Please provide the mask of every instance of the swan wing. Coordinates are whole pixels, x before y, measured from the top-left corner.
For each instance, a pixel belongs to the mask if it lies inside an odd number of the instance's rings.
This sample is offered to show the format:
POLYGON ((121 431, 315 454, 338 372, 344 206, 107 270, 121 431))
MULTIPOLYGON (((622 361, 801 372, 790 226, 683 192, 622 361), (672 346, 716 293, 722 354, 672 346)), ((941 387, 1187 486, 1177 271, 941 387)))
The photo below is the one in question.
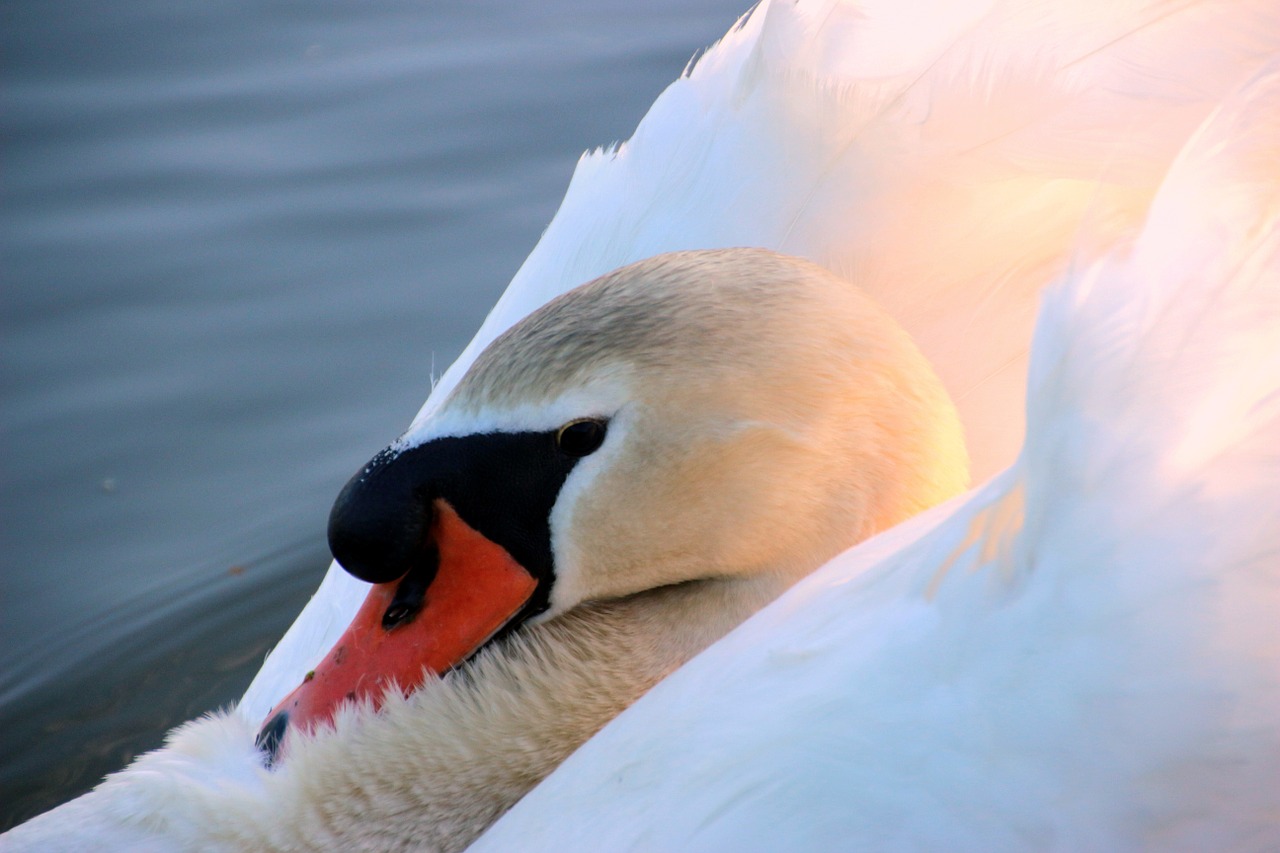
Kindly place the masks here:
POLYGON ((828 564, 628 709, 525 798, 471 849, 565 849, 586 838, 596 850, 1077 849, 1264 849, 1280 841, 1280 724, 1280 379, 1280 58, 1220 108, 1192 138, 1168 175, 1135 242, 1095 263, 1073 269, 1043 300, 1030 366, 1027 440, 1017 463, 986 486, 865 543, 828 564))

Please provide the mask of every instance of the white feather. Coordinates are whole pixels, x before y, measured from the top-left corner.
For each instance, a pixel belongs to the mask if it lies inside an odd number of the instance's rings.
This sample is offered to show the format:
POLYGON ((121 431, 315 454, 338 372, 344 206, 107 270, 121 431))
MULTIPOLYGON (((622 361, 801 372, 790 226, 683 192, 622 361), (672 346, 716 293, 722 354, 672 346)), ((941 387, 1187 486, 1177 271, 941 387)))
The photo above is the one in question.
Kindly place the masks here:
POLYGON ((1081 849, 1276 849, 1280 837, 1280 490, 1280 65, 1277 61, 1218 111, 1190 142, 1167 179, 1134 246, 1075 273, 1048 294, 1038 325, 1030 383, 1028 438, 1018 463, 983 489, 878 537, 830 563, 639 701, 561 766, 471 849, 563 850, 588 837, 594 850, 1081 849))

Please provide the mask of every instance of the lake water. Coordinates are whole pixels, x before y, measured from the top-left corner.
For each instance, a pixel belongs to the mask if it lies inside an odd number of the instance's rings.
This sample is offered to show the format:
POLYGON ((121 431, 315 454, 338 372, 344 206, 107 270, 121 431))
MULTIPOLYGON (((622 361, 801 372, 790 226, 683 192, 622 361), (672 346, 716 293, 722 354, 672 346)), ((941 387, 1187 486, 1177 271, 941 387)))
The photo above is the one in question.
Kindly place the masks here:
POLYGON ((650 103, 699 48, 721 35, 744 9, 744 0, 667 0, 642 4, 602 0, 449 4, 387 1, 178 3, 157 0, 17 0, 0 12, 0 352, 3 356, 0 489, 0 830, 73 796, 161 741, 167 728, 235 699, 315 587, 329 562, 324 537, 329 502, 356 468, 408 424, 438 375, 461 350, 553 214, 581 150, 628 137, 650 103))

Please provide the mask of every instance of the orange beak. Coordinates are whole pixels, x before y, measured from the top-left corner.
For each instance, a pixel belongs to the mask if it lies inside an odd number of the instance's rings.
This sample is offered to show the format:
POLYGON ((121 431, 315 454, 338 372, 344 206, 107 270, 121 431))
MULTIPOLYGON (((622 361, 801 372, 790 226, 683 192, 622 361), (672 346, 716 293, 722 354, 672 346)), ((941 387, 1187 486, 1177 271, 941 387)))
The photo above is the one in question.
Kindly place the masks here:
POLYGON ((310 732, 331 721, 341 703, 367 700, 379 708, 389 690, 397 689, 406 696, 423 684, 429 674, 440 675, 465 661, 522 610, 535 591, 538 582, 508 552, 469 526, 445 500, 436 498, 430 534, 438 551, 438 569, 416 614, 393 619, 392 608, 403 579, 373 586, 350 626, 315 670, 307 674, 302 684, 271 710, 257 740, 273 761, 279 755, 287 728, 310 732))

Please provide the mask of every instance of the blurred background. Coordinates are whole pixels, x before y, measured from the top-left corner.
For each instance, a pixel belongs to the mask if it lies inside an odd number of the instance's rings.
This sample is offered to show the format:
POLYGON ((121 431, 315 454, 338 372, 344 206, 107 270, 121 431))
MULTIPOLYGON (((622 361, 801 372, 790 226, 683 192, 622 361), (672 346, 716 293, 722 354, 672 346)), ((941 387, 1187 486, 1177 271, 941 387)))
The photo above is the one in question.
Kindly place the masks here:
POLYGON ((743 0, 603 0, 452 3, 391 0, 196 3, 167 0, 17 0, 0 8, 0 649, 0 830, 80 793, 162 740, 169 727, 236 699, 329 565, 324 533, 330 501, 357 467, 406 427, 438 376, 461 350, 553 215, 581 150, 628 137, 648 106, 698 49, 720 37, 747 5, 743 0))

